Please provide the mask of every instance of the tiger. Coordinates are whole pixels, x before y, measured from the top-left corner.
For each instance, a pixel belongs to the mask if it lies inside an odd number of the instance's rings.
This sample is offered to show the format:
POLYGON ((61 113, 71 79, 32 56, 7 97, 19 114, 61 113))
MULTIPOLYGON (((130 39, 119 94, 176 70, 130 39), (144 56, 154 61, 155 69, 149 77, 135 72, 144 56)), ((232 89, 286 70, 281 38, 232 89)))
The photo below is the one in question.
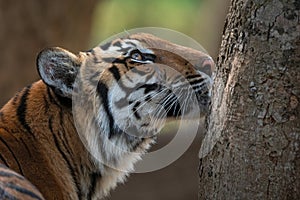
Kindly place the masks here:
POLYGON ((196 96, 196 104, 200 109, 196 117, 206 113, 210 103, 210 92, 212 84, 211 72, 214 67, 214 62, 209 55, 200 51, 173 43, 148 33, 135 33, 126 36, 113 39, 90 50, 74 54, 67 50, 59 47, 46 48, 38 54, 36 64, 41 79, 26 87, 16 94, 0 111, 0 198, 9 199, 57 199, 62 200, 101 199, 109 195, 110 191, 120 183, 124 182, 130 173, 134 171, 134 165, 155 142, 163 120, 175 120, 182 116, 186 116, 196 108, 189 105, 180 105, 180 97, 185 101, 191 97, 193 92, 196 96), (179 97, 173 94, 172 89, 178 91, 186 91, 179 97))

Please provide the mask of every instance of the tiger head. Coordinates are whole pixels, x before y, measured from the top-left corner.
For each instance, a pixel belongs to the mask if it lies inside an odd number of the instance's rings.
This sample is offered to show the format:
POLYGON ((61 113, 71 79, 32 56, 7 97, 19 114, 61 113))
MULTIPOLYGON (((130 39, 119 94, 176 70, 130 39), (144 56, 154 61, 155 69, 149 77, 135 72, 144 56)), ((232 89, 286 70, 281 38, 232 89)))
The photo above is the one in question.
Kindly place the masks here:
POLYGON ((75 123, 79 132, 93 155, 111 160, 111 154, 106 152, 117 151, 115 147, 131 151, 144 151, 153 140, 154 136, 162 127, 166 119, 173 119, 190 115, 198 117, 206 111, 210 101, 211 73, 214 67, 214 63, 210 57, 204 53, 193 49, 174 44, 149 34, 139 33, 123 38, 119 38, 85 52, 81 52, 77 55, 60 48, 52 48, 46 49, 39 54, 37 62, 38 70, 43 81, 59 95, 66 98, 72 99, 75 123))

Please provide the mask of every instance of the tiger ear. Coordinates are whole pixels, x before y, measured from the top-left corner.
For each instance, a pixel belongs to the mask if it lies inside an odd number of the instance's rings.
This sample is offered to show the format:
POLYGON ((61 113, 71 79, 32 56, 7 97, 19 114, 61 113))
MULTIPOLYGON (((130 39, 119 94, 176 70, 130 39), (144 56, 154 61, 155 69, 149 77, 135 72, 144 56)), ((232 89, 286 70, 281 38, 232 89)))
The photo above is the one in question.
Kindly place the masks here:
POLYGON ((37 58, 37 66, 39 74, 43 81, 49 86, 54 89, 55 93, 64 97, 72 98, 72 94, 73 86, 77 75, 82 61, 79 57, 72 53, 68 51, 57 47, 52 48, 48 48, 40 52, 37 58))

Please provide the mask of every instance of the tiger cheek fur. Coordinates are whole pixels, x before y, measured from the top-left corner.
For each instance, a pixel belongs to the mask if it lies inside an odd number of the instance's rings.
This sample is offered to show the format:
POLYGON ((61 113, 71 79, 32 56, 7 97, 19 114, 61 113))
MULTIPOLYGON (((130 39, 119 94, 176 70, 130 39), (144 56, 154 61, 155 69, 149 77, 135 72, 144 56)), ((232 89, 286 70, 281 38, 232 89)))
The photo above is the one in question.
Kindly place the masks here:
MULTIPOLYGON (((197 97, 197 104, 203 112, 209 103, 211 80, 209 76, 203 72, 205 67, 213 68, 213 62, 209 56, 198 51, 171 43, 151 35, 142 33, 115 40, 105 45, 98 46, 91 50, 75 55, 68 51, 60 48, 52 48, 46 49, 39 54, 37 61, 37 67, 42 80, 34 83, 20 92, 0 110, 0 163, 19 173, 11 176, 26 177, 42 194, 47 199, 99 199, 108 195, 110 190, 114 188, 120 182, 124 182, 129 172, 133 171, 133 165, 150 146, 155 140, 155 135, 161 128, 167 118, 172 119, 190 112, 194 108, 187 106, 181 107, 173 102, 178 100, 171 90, 183 90, 186 85, 190 85, 197 97)), ((2 186, 10 181, 6 172, 7 168, 0 167, 0 196, 3 189, 13 199, 17 197, 26 199, 23 192, 16 194, 2 186)), ((43 198, 36 189, 29 189, 31 193, 43 198)), ((13 191, 18 191, 18 184, 11 186, 13 191)))

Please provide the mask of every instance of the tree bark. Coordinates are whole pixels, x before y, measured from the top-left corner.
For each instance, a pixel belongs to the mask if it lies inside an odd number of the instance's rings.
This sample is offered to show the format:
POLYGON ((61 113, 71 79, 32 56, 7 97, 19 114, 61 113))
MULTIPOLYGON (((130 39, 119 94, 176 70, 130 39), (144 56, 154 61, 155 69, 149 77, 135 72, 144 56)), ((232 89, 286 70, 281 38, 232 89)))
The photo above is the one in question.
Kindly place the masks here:
POLYGON ((77 0, 38 0, 12 1, 0 0, 0 58, 1 62, 0 67, 0 107, 19 89, 39 78, 36 72, 35 61, 37 53, 46 47, 53 46, 61 46, 69 49, 75 52, 86 48, 88 44, 90 36, 90 30, 93 14, 93 10, 98 0, 89 0, 85 1, 77 0))
POLYGON ((200 158, 199 173, 199 199, 300 199, 300 108, 299 104, 300 98, 300 28, 299 17, 300 4, 299 0, 232 0, 230 10, 226 20, 220 52, 217 63, 215 82, 213 88, 212 103, 207 122, 207 134, 202 144, 199 154, 200 158))

